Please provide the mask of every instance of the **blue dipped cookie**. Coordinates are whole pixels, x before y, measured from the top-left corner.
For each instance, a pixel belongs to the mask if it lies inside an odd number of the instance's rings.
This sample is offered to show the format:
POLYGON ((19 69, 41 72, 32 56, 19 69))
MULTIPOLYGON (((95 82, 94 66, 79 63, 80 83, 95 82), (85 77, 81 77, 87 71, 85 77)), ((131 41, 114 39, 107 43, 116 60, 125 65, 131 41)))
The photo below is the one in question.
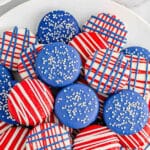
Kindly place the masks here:
POLYGON ((130 135, 139 132, 146 124, 148 120, 148 107, 144 99, 137 93, 131 90, 123 90, 113 95, 106 100, 104 106, 104 120, 107 126, 113 131, 119 134, 124 135, 130 135))
POLYGON ((62 43, 58 42, 55 43, 43 46, 43 48, 38 54, 35 63, 35 68, 37 76, 46 83, 51 86, 56 87, 61 87, 66 86, 74 82, 78 77, 80 73, 81 65, 81 60, 79 55, 77 51, 72 47, 62 43))
POLYGON ((130 55, 136 55, 136 56, 145 58, 145 59, 150 61, 150 51, 145 48, 138 46, 130 46, 132 47, 127 47, 127 48, 122 50, 122 51, 125 55, 129 54, 130 55))
POLYGON ((59 92, 56 98, 55 103, 54 111, 59 120, 65 125, 72 128, 77 129, 83 128, 89 125, 95 121, 98 115, 99 109, 99 102, 98 98, 93 90, 89 87, 83 84, 73 84, 67 87, 66 87, 59 92))
POLYGON ((78 24, 75 18, 69 13, 62 10, 57 10, 50 12, 44 16, 40 22, 38 27, 37 36, 39 40, 40 43, 44 44, 48 44, 54 42, 60 42, 67 43, 76 35, 80 33, 80 29, 78 24))

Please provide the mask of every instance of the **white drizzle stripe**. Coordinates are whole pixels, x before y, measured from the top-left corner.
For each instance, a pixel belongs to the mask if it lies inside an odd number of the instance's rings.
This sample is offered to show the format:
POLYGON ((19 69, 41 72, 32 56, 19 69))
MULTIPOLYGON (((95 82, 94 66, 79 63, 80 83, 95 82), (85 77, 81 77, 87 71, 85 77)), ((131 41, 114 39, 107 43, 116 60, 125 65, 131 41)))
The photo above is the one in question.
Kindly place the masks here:
MULTIPOLYGON (((26 122, 26 125, 29 126, 29 124, 26 113, 24 112, 28 110, 24 107, 24 105, 20 100, 19 102, 20 97, 19 96, 15 91, 13 88, 11 91, 11 95, 8 96, 8 98, 10 101, 10 103, 12 103, 14 108, 12 109, 16 112, 18 119, 17 119, 21 125, 22 123, 23 125, 23 120, 27 121, 26 122), (14 98, 12 98, 15 97, 15 101, 14 98), (17 98, 17 102, 16 100, 17 98), (17 104, 18 102, 18 106, 17 104), (20 104, 20 108, 19 106, 20 104), (13 97, 12 96, 13 94, 13 97)), ((13 117, 15 118, 15 117, 11 111, 12 108, 10 108, 10 112, 13 117)), ((30 115, 32 119, 32 114, 31 116, 30 112, 28 112, 30 115)), ((8 106, 9 108, 9 105, 8 106)))
POLYGON ((94 132, 98 132, 98 131, 102 133, 108 132, 111 131, 106 128, 107 127, 102 127, 100 128, 92 129, 92 130, 81 133, 80 132, 80 136, 84 136, 84 134, 90 134, 94 132))
POLYGON ((78 134, 74 141, 74 148, 75 150, 79 150, 83 149, 85 150, 90 149, 94 150, 95 149, 103 149, 108 146, 108 148, 118 148, 118 149, 122 146, 119 143, 119 139, 118 139, 116 134, 112 132, 108 129, 105 127, 100 127, 98 128, 92 129, 89 131, 84 131, 78 134))
MULTIPOLYGON (((109 143, 109 141, 106 141, 102 142, 104 143, 97 142, 96 144, 94 143, 95 144, 90 143, 93 145, 88 145, 90 146, 86 145, 88 147, 83 147, 85 149, 83 150, 87 150, 92 149, 93 150, 101 148, 101 150, 103 149, 107 149, 105 148, 109 149, 118 148, 118 150, 119 150, 121 146, 118 142, 117 144, 116 141, 114 140, 115 141, 110 141, 111 142, 115 142, 115 143, 109 143)), ((83 146, 80 147, 77 148, 79 149, 83 148, 81 147, 83 146)))
POLYGON ((84 32, 80 34, 73 39, 73 40, 69 42, 69 46, 70 45, 77 49, 79 53, 80 53, 82 57, 82 61, 85 62, 85 61, 91 53, 95 52, 97 50, 101 50, 105 48, 108 48, 108 45, 106 41, 104 41, 100 35, 100 34, 93 32, 84 32))
MULTIPOLYGON (((96 45, 95 51, 96 50, 98 49, 99 50, 103 49, 99 46, 98 42, 97 44, 93 38, 91 38, 91 36, 89 34, 85 32, 85 35, 92 41, 93 45, 96 45)), ((102 42, 104 42, 103 39, 102 42)), ((90 42, 89 41, 89 43, 90 43, 90 42)))
POLYGON ((2 144, 5 140, 5 139, 9 134, 11 132, 11 128, 8 130, 6 130, 8 131, 3 134, 2 135, 0 141, 0 145, 2 145, 2 144))
MULTIPOLYGON (((46 97, 47 101, 51 107, 51 109, 53 109, 53 105, 54 99, 51 93, 47 91, 46 87, 40 82, 38 80, 34 80, 36 84, 36 86, 38 86, 40 90, 41 90, 45 97, 46 97), (45 93, 45 91, 46 91, 46 92, 45 93)), ((48 112, 52 110, 50 110, 48 109, 48 112)), ((49 114, 50 113, 48 113, 48 114, 49 114)))
MULTIPOLYGON (((107 145, 103 146, 101 150, 102 150, 113 149, 114 148, 116 150, 118 150, 116 149, 120 150, 120 146, 121 148, 120 144, 110 144, 112 145, 107 145)), ((95 149, 91 149, 94 150, 100 150, 99 148, 93 148, 95 149)))
POLYGON ((100 33, 96 33, 96 34, 100 41, 102 41, 102 43, 106 46, 104 47, 108 47, 108 45, 104 39, 98 34, 100 33))
MULTIPOLYGON (((21 94, 22 92, 26 100, 30 105, 33 109, 39 119, 40 123, 41 122, 43 121, 41 116, 38 110, 37 109, 37 108, 33 102, 32 101, 30 97, 26 92, 24 88, 24 87, 19 84, 18 85, 18 89, 19 87, 21 94)), ((25 107, 27 106, 25 105, 24 105, 25 107)), ((30 85, 29 84, 29 86, 30 86, 30 85)), ((20 97, 20 99, 21 99, 21 98, 20 97)))
MULTIPOLYGON (((21 135, 17 141, 16 146, 15 144, 14 150, 18 150, 21 143, 26 136, 29 131, 28 129, 24 129, 23 133, 21 135)), ((25 145, 26 144, 23 144, 21 149, 24 149, 25 145)))
POLYGON ((1 134, 8 130, 12 125, 6 123, 2 121, 0 121, 0 134, 1 134))
POLYGON ((5 149, 9 149, 13 142, 19 132, 20 132, 21 128, 16 128, 15 132, 14 133, 10 139, 9 137, 9 140, 6 146, 5 145, 5 149))
POLYGON ((74 47, 76 49, 77 49, 81 56, 86 60, 87 57, 85 55, 82 51, 81 49, 80 51, 80 47, 74 42, 71 42, 70 45, 74 47))
POLYGON ((42 97, 40 95, 39 91, 38 91, 36 86, 39 86, 37 85, 35 86, 32 81, 30 83, 30 80, 27 80, 28 85, 31 87, 32 88, 30 88, 36 98, 38 102, 42 108, 43 112, 47 115, 48 115, 48 109, 46 105, 43 101, 42 97))
POLYGON ((113 136, 114 135, 110 132, 111 133, 100 134, 102 133, 93 134, 89 136, 90 135, 85 136, 81 138, 78 138, 78 141, 74 141, 77 142, 79 144, 83 142, 85 142, 93 140, 96 138, 96 139, 100 139, 108 136, 110 139, 112 135, 113 136))
MULTIPOLYGON (((92 47, 92 50, 96 49, 95 48, 92 43, 88 41, 86 37, 88 35, 90 35, 88 33, 84 35, 87 35, 85 36, 82 34, 79 35, 92 47)), ((89 51, 89 47, 87 47, 88 52, 90 54, 92 53, 89 51)), ((84 45, 86 45, 86 44, 83 40, 81 44, 84 43, 84 45)), ((80 43, 81 39, 79 38, 77 38, 80 43)), ((91 37, 89 36, 88 37, 91 39, 91 37)), ((85 47, 85 48, 86 48, 86 47, 85 47)))

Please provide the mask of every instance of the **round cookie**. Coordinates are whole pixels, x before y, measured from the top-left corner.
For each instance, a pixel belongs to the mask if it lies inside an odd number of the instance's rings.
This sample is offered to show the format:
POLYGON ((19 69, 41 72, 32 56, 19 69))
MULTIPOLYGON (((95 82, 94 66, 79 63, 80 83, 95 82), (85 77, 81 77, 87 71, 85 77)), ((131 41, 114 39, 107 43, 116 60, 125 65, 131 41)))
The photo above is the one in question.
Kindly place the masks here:
POLYGON ((11 127, 13 126, 10 124, 8 124, 0 120, 0 135, 4 133, 6 131, 11 127))
POLYGON ((51 113, 53 109, 53 105, 54 101, 53 97, 49 88, 40 81, 36 79, 28 79, 21 81, 22 82, 16 84, 10 91, 10 92, 8 96, 8 107, 11 114, 16 121, 23 125, 30 126, 34 126, 45 121, 45 120, 51 113))
POLYGON ((150 143, 150 115, 149 113, 149 118, 147 123, 146 124, 143 129, 136 133, 131 135, 121 135, 117 134, 117 136, 121 145, 128 150, 129 149, 137 149, 141 148, 141 150, 144 150, 142 149, 144 145, 146 145, 150 143))
POLYGON ((111 96, 105 101, 104 108, 104 120, 107 126, 113 131, 119 134, 124 135, 130 135, 139 132, 146 124, 148 120, 148 107, 144 99, 137 93, 133 91, 129 90, 123 90, 111 96))
POLYGON ((0 60, 1 64, 3 64, 3 65, 11 70, 15 71, 17 70, 18 60, 19 62, 21 52, 33 44, 37 43, 37 41, 35 35, 28 30, 27 28, 23 29, 23 28, 14 27, 12 30, 8 30, 4 32, 0 43, 0 47, 1 51, 0 60))
POLYGON ((97 51, 91 55, 89 57, 86 62, 85 67, 84 65, 85 78, 89 85, 93 88, 98 92, 102 93, 107 94, 113 93, 124 88, 125 85, 127 84, 129 75, 130 73, 130 69, 129 64, 127 60, 124 56, 123 54, 114 52, 114 51, 108 49, 104 52, 105 51, 97 51))
POLYGON ((28 135, 29 131, 29 130, 30 129, 21 127, 17 127, 13 126, 15 127, 11 127, 5 132, 1 135, 0 136, 0 148, 4 150, 24 150, 25 148, 25 144, 26 136, 28 135))
POLYGON ((61 122, 65 125, 72 128, 77 129, 79 129, 87 126, 95 121, 98 115, 99 109, 99 101, 96 95, 92 89, 87 86, 83 84, 73 84, 67 87, 66 87, 59 92, 56 98, 55 102, 55 106, 54 110, 56 115, 61 122))
POLYGON ((96 16, 92 15, 90 19, 87 21, 85 25, 84 24, 82 29, 84 32, 88 32, 91 31, 100 33, 104 39, 108 42, 109 46, 109 48, 116 52, 118 52, 122 49, 124 44, 126 44, 127 38, 126 39, 127 32, 126 28, 123 22, 114 15, 112 15, 104 13, 100 13, 96 16))
POLYGON ((87 58, 94 52, 98 50, 100 51, 104 51, 109 47, 107 41, 105 40, 104 39, 101 35, 101 34, 94 32, 85 32, 81 33, 74 37, 69 43, 69 45, 70 45, 76 49, 79 53, 81 57, 83 67, 85 63, 87 58))
POLYGON ((80 33, 80 29, 78 24, 75 18, 69 13, 62 10, 55 10, 51 12, 50 12, 43 17, 39 24, 38 29, 37 35, 40 43, 44 44, 48 44, 54 42, 62 42, 67 44, 73 37, 79 33, 80 33))
POLYGON ((45 123, 41 124, 32 129, 29 134, 26 138, 26 149, 30 150, 37 149, 42 149, 47 150, 45 149, 56 150, 71 150, 72 148, 72 140, 68 132, 66 131, 60 126, 56 124, 50 123, 45 123))
POLYGON ((20 59, 18 63, 18 73, 21 79, 32 78, 37 78, 37 76, 35 72, 35 61, 38 54, 42 49, 43 47, 43 45, 39 44, 35 45, 33 45, 26 49, 26 51, 23 51, 20 56, 20 59))
POLYGON ((39 78, 49 85, 55 87, 62 87, 70 84, 74 82, 78 77, 80 73, 81 65, 81 60, 79 55, 77 51, 72 47, 62 43, 59 42, 48 45, 45 45, 42 50, 38 53, 38 55, 36 59, 35 68, 36 68, 36 72, 39 78))
POLYGON ((80 131, 80 133, 78 133, 74 141, 73 149, 76 150, 80 150, 84 149, 89 150, 115 150, 120 150, 121 146, 118 139, 116 134, 106 127, 98 125, 91 125, 80 131))

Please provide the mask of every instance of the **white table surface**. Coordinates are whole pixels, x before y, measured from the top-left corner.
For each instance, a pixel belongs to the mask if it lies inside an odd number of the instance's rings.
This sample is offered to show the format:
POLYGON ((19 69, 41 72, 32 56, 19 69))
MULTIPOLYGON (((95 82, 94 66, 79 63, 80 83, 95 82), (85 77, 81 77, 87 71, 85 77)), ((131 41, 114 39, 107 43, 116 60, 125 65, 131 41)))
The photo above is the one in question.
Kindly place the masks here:
MULTIPOLYGON (((132 10, 140 16, 146 20, 150 23, 150 0, 147 0, 147 1, 138 6, 134 7, 129 8, 132 10)), ((30 1, 28 0, 0 0, 0 5, 4 2, 7 1, 11 1, 6 4, 2 6, 0 6, 0 17, 2 15, 11 9, 18 5, 27 1, 30 1)))

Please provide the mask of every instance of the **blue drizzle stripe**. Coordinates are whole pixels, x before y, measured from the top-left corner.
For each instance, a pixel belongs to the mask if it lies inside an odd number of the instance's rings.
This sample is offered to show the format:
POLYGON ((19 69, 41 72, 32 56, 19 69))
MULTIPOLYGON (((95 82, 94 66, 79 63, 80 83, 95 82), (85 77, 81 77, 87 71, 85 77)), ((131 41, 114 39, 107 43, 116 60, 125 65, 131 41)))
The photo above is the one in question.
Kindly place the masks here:
POLYGON ((146 78, 144 88, 144 92, 143 96, 145 96, 146 92, 146 88, 148 80, 148 69, 149 61, 147 61, 146 64, 146 78))
MULTIPOLYGON (((108 37, 108 35, 105 33, 98 30, 94 29, 90 27, 86 27, 90 30, 95 31, 99 33, 108 37)), ((124 48, 122 46, 114 44, 115 43, 109 41, 107 42, 113 46, 117 47, 121 49, 124 48)), ((110 35, 109 36, 110 37, 113 39, 114 39, 114 37, 110 35)), ((123 42, 121 43, 127 43, 125 42, 121 41, 123 42)), ((126 40, 126 39, 125 38, 125 40, 126 40)))
POLYGON ((102 94, 103 93, 106 87, 107 86, 111 76, 112 76, 112 75, 114 71, 117 66, 120 56, 119 54, 119 59, 118 57, 117 61, 112 69, 106 82, 104 85, 104 86, 102 90, 102 94))
MULTIPOLYGON (((6 52, 3 64, 6 64, 7 59, 9 51, 10 51, 11 47, 11 45, 14 39, 15 39, 14 44, 13 50, 12 51, 12 55, 15 48, 16 42, 16 38, 14 38, 14 36, 18 29, 19 28, 15 27, 14 28, 12 32, 12 35, 10 41, 6 50, 6 52)), ((5 38, 6 32, 4 32, 2 44, 4 45, 2 46, 4 49, 5 43, 5 38)), ((12 56, 11 59, 10 65, 11 65, 9 68, 13 67, 12 66, 12 62, 13 58, 12 56)))
POLYGON ((57 124, 55 124, 50 127, 46 128, 46 129, 33 134, 26 137, 27 138, 31 138, 38 135, 39 134, 41 134, 45 132, 45 131, 49 131, 48 130, 53 128, 57 126, 57 124))
MULTIPOLYGON (((126 69, 127 69, 128 65, 128 60, 127 62, 124 69, 122 73, 122 75, 123 77, 126 69)), ((116 87, 115 93, 116 91, 117 93, 117 90, 121 81, 122 78, 120 78, 116 87)), ((122 63, 122 62, 121 61, 121 63, 122 63)))
MULTIPOLYGON (((130 84, 131 86, 131 81, 132 71, 130 71, 128 83, 128 88, 130 91, 131 87, 130 84)), ((133 58, 131 54, 130 60, 129 64, 130 62, 130 70, 132 67, 132 60, 133 58)))
MULTIPOLYGON (((106 65, 103 72, 102 73, 101 77, 96 90, 98 92, 103 78, 104 78, 105 73, 108 67, 110 59, 111 59, 113 52, 114 51, 112 51, 108 49, 106 50, 108 51, 106 51, 104 56, 101 62, 101 63, 98 68, 96 72, 96 76, 99 70, 102 65, 102 63, 103 63, 105 58, 107 57, 105 56, 108 56, 108 60, 106 61, 106 65), (110 53, 110 54, 109 55, 109 53, 110 53)), ((102 90, 103 92, 103 89, 102 90)))
POLYGON ((148 144, 145 148, 144 150, 148 150, 149 147, 150 149, 150 144, 148 144))
POLYGON ((33 49, 32 51, 34 52, 30 54, 32 54, 32 58, 35 60, 38 53, 38 52, 35 45, 32 45, 33 49))
POLYGON ((23 37, 22 50, 24 50, 25 46, 25 44, 27 40, 27 44, 29 40, 28 38, 26 41, 26 38, 28 37, 29 38, 29 30, 28 32, 27 28, 25 28, 25 35, 23 37))
MULTIPOLYGON (((120 69, 121 63, 122 63, 122 59, 123 55, 120 53, 119 58, 118 56, 117 62, 116 62, 114 67, 117 67, 117 70, 114 76, 114 78, 110 87, 109 91, 108 92, 110 93, 112 89, 117 76, 120 69), (119 63, 119 67, 118 65, 119 63), (120 61, 121 61, 121 62, 120 63, 120 61)), ((116 85, 116 90, 118 88, 116 85)))
MULTIPOLYGON (((26 50, 24 52, 27 59, 30 63, 30 64, 32 67, 33 68, 34 68, 32 63, 32 59, 35 59, 34 53, 36 52, 36 49, 34 45, 33 44, 31 49, 30 47, 30 53, 32 56, 32 58, 30 58, 26 50)), ((30 78, 33 78, 32 75, 25 62, 23 59, 24 58, 21 58, 23 65, 26 70, 27 71, 30 78)))
POLYGON ((30 32, 27 28, 28 31, 27 40, 28 38, 27 45, 28 43, 27 47, 31 46, 30 45, 30 32))
POLYGON ((12 52, 11 60, 10 67, 11 68, 13 68, 13 59, 15 54, 15 50, 17 43, 18 32, 18 28, 16 26, 15 29, 12 35, 12 37, 15 36, 17 36, 13 38, 15 39, 14 46, 12 52))
POLYGON ((90 73, 95 60, 97 55, 98 51, 96 51, 93 57, 92 62, 90 65, 90 68, 89 68, 87 73, 85 75, 85 79, 87 80, 90 73))
MULTIPOLYGON (((16 26, 12 34, 12 39, 14 35, 14 40, 15 40, 14 42, 14 46, 13 47, 11 59, 10 68, 14 67, 12 66, 13 64, 13 60, 15 52, 15 50, 17 43, 18 29, 16 26), (15 36, 16 36, 16 37, 15 38, 15 36)), ((11 44, 13 42, 10 42, 10 46, 11 44)), ((10 50, 10 47, 9 48, 10 50)), ((8 49, 8 51, 9 51, 9 50, 8 49)), ((7 58, 6 59, 7 61, 7 58)))
POLYGON ((118 22, 122 25, 124 25, 124 23, 118 19, 115 18, 117 17, 114 17, 107 13, 108 14, 104 13, 103 14, 103 15, 108 17, 109 18, 113 18, 113 20, 118 22))
POLYGON ((51 138, 54 138, 60 136, 67 135, 69 133, 66 132, 62 134, 52 135, 54 136, 49 136, 45 137, 32 140, 28 140, 27 143, 32 143, 37 141, 44 140, 51 138))
POLYGON ((105 28, 106 27, 102 27, 90 21, 87 22, 89 23, 100 29, 101 30, 95 29, 91 28, 93 27, 88 27, 87 25, 87 29, 88 28, 95 31, 100 32, 105 35, 115 39, 116 40, 120 42, 127 43, 121 40, 127 40, 127 38, 118 34, 117 34, 114 32, 105 28), (108 34, 104 33, 106 31, 107 33, 108 34), (100 31, 102 30, 103 32, 100 31))
POLYGON ((137 75, 139 66, 140 56, 138 55, 137 54, 138 58, 136 66, 135 76, 133 89, 134 90, 136 85, 137 75))
MULTIPOLYGON (((104 23, 108 23, 106 24, 113 26, 111 27, 117 28, 117 29, 122 31, 127 32, 126 30, 119 27, 109 22, 111 21, 109 19, 108 21, 101 18, 95 16, 91 16, 91 20, 92 18, 100 21, 104 23)), ((113 23, 115 21, 116 22, 120 24, 120 25, 124 25, 123 22, 122 22, 119 20, 113 17, 113 16, 106 15, 102 17, 104 17, 106 16, 108 18, 112 20, 113 20, 113 23)))

